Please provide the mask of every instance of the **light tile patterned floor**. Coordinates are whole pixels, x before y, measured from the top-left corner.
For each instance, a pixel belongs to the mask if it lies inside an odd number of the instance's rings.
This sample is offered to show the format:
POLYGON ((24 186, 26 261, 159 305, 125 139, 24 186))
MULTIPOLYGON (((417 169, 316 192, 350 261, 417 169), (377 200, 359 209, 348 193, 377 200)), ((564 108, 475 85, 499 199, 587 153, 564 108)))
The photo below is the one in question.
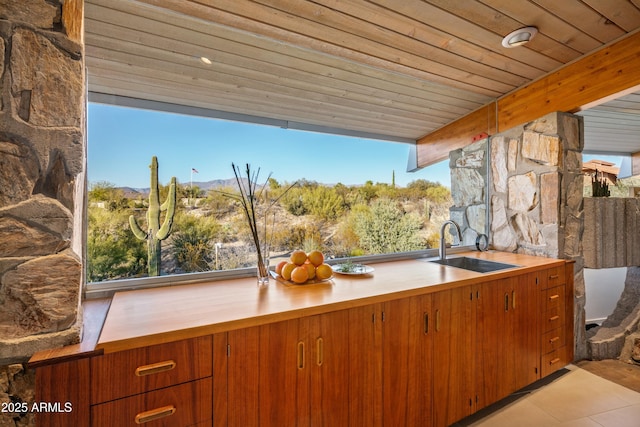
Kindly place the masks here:
POLYGON ((574 366, 568 366, 569 372, 549 384, 538 389, 475 422, 469 425, 475 427, 623 427, 640 427, 640 394, 574 366))

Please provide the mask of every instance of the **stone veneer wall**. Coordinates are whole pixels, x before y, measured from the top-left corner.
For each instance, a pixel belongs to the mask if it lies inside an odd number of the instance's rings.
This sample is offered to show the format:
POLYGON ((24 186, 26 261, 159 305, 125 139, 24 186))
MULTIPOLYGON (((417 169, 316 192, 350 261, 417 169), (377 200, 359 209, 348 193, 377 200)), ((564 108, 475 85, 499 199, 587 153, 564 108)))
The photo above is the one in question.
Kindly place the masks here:
MULTIPOLYGON (((15 401, 28 401, 33 398, 33 373, 24 369, 24 362, 37 350, 75 343, 79 337, 79 307, 82 277, 82 228, 85 181, 85 111, 84 50, 82 42, 82 0, 0 0, 0 402, 15 401)), ((0 413, 0 427, 33 425, 33 414, 14 414, 0 413)))
POLYGON ((451 177, 451 191, 453 202, 450 212, 450 218, 460 226, 462 233, 462 245, 474 245, 479 234, 487 234, 486 224, 487 212, 486 198, 487 190, 487 153, 488 139, 483 139, 461 149, 451 151, 449 155, 449 162, 451 177))
POLYGON ((576 360, 587 357, 584 315, 585 295, 582 248, 583 222, 583 177, 582 173, 583 123, 581 117, 564 113, 552 113, 532 122, 491 137, 490 148, 491 182, 490 191, 490 239, 492 247, 499 250, 565 259, 575 260, 575 316, 576 360))

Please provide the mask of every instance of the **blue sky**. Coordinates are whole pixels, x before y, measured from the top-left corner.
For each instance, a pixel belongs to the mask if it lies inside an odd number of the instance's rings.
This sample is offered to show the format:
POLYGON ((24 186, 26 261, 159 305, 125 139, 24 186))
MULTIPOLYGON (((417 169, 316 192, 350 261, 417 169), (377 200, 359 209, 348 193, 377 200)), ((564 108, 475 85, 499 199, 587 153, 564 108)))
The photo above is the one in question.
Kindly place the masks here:
POLYGON ((367 181, 391 183, 393 171, 397 185, 404 186, 417 179, 424 179, 450 186, 448 161, 411 173, 406 172, 409 149, 407 144, 395 143, 284 129, 274 127, 95 104, 90 104, 88 120, 88 178, 90 183, 107 181, 118 186, 149 187, 149 166, 152 155, 158 157, 160 182, 166 184, 173 175, 183 184, 190 183, 191 167, 199 171, 193 175, 194 182, 233 178, 231 163, 237 163, 243 170, 246 163, 261 170, 261 182, 269 173, 281 183, 303 179, 332 184, 340 182, 346 185, 362 184, 367 181))

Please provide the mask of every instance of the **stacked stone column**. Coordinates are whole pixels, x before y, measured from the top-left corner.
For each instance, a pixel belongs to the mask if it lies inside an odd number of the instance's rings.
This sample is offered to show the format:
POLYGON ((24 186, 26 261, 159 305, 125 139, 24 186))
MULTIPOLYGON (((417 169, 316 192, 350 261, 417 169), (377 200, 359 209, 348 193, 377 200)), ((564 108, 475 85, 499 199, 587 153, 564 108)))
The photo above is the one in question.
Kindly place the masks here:
MULTIPOLYGON (((79 308, 82 278, 82 229, 85 180, 85 109, 84 52, 81 38, 82 0, 0 0, 0 401, 29 399, 33 392, 33 376, 24 370, 24 362, 36 351, 77 342, 79 335, 79 308)), ((28 415, 15 420, 7 414, 0 414, 0 425, 29 425, 32 421, 28 415)))
POLYGON ((515 128, 492 137, 490 158, 491 172, 490 201, 491 223, 491 244, 495 249, 563 259, 574 260, 575 309, 576 360, 587 356, 584 320, 585 292, 583 270, 584 263, 582 249, 583 221, 583 177, 582 170, 583 126, 581 117, 563 113, 553 113, 520 127, 515 128))

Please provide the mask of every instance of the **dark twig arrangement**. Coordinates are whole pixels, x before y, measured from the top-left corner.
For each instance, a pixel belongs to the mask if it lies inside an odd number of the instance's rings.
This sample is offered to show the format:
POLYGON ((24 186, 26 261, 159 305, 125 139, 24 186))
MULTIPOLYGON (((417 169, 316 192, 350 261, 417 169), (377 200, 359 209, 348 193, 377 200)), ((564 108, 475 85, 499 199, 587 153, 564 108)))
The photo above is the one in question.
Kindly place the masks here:
MULTIPOLYGON (((265 207, 260 206, 260 202, 267 199, 267 185, 271 176, 271 172, 267 177, 263 185, 258 188, 258 181, 260 172, 260 168, 252 172, 249 164, 246 164, 246 180, 243 178, 239 167, 232 163, 232 166, 240 195, 220 192, 226 196, 239 201, 243 210, 249 226, 257 254, 257 265, 259 277, 264 277, 268 276, 267 265, 264 257, 268 257, 271 240, 267 236, 267 220, 266 216, 269 210, 293 187, 297 185, 297 181, 292 184, 278 196, 279 197, 272 201, 265 207), (262 243, 259 227, 259 218, 264 216, 264 227, 262 235, 264 239, 262 243)), ((275 222, 275 213, 273 221, 275 222)))

